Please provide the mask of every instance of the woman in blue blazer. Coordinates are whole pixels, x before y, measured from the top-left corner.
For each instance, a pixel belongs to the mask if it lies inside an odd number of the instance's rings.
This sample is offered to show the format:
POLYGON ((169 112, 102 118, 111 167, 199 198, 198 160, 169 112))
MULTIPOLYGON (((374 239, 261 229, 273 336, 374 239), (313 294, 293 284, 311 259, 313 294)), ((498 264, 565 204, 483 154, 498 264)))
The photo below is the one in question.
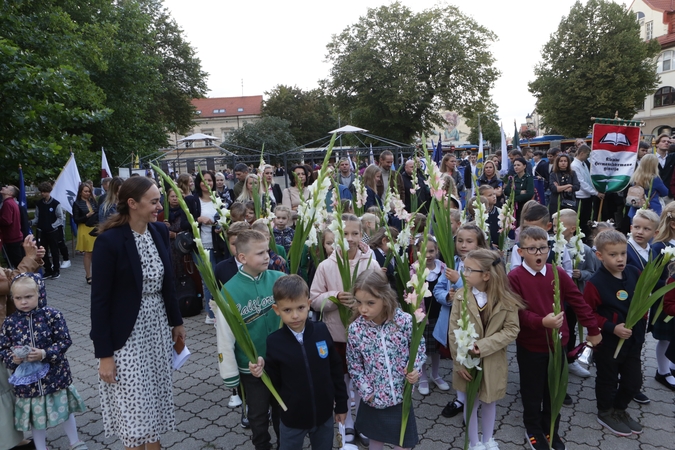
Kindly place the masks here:
POLYGON ((99 363, 99 389, 105 433, 118 435, 126 448, 159 448, 159 439, 162 434, 175 428, 172 392, 172 342, 186 337, 174 289, 168 229, 164 223, 155 223, 162 204, 159 191, 153 181, 145 177, 133 177, 126 180, 120 188, 117 213, 101 226, 93 251, 93 281, 91 299, 91 314, 92 328, 90 334, 99 363))

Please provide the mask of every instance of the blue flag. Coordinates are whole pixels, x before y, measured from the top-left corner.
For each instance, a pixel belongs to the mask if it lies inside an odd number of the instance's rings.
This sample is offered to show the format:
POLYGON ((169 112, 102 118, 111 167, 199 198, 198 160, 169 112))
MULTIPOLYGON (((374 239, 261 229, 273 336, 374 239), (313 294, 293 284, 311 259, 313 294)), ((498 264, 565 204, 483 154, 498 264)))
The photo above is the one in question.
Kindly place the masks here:
MULTIPOLYGON (((432 158, 433 161, 436 162, 437 166, 440 167, 443 156, 442 145, 442 138, 440 134, 439 135, 439 139, 437 144, 433 151, 432 158)), ((433 140, 432 143, 433 145, 433 140)))
MULTIPOLYGON (((20 207, 25 211, 27 211, 27 201, 25 185, 23 173, 21 165, 19 165, 19 190, 20 190, 18 199, 20 207)), ((32 230, 31 227, 28 227, 28 234, 32 234, 32 230)))

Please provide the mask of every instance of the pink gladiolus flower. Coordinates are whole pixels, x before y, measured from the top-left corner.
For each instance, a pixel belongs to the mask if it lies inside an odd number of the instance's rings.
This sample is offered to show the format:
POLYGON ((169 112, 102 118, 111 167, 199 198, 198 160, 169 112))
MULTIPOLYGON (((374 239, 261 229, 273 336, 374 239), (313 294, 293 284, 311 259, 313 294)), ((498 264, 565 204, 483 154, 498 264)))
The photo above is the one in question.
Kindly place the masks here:
POLYGON ((424 319, 426 315, 425 314, 422 310, 422 308, 418 308, 418 309, 414 311, 414 315, 417 323, 421 323, 424 319))
POLYGON ((404 298, 405 302, 412 305, 416 305, 417 303, 417 294, 414 292, 412 292, 404 296, 404 298))

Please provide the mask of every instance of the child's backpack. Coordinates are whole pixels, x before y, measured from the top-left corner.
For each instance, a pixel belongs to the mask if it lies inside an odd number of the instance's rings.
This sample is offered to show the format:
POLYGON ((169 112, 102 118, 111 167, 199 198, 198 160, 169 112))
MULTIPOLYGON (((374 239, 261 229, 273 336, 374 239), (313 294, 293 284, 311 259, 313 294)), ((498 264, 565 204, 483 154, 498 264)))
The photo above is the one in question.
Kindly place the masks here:
POLYGON ((638 185, 633 185, 628 189, 626 197, 626 205, 634 207, 638 209, 642 208, 646 201, 646 194, 644 188, 638 185))

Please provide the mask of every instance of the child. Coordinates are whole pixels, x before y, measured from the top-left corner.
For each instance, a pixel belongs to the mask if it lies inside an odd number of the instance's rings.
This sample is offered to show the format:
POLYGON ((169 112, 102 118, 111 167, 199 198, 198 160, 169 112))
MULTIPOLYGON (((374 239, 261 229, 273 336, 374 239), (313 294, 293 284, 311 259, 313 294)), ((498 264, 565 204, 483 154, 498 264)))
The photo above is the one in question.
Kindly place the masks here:
POLYGON ((274 211, 275 216, 274 221, 274 226, 273 231, 276 244, 282 246, 288 255, 294 236, 294 229, 289 226, 291 215, 291 209, 283 205, 278 205, 274 211))
POLYGON ((251 225, 254 223, 257 218, 255 212, 255 205, 253 201, 248 201, 244 204, 245 208, 245 220, 251 225))
POLYGON ((275 303, 272 307, 285 326, 267 336, 267 358, 259 358, 259 364, 248 364, 254 377, 260 377, 264 367, 289 410, 280 413, 280 429, 279 442, 282 449, 302 450, 305 436, 309 435, 312 449, 331 449, 333 444, 333 410, 336 422, 343 423, 346 417, 348 396, 343 378, 341 357, 335 350, 329 331, 324 323, 307 320, 310 307, 308 286, 300 276, 294 274, 277 280, 273 288, 275 303))
MULTIPOLYGON (((583 261, 580 262, 577 269, 573 269, 572 277, 580 291, 583 295, 585 284, 599 268, 599 263, 593 251, 585 244, 581 243, 583 254, 583 261)), ((562 209, 558 218, 558 213, 553 214, 553 222, 555 227, 559 219, 565 229, 562 234, 567 242, 566 247, 569 251, 573 250, 573 244, 571 240, 576 233, 577 217, 577 213, 571 209, 562 209)), ((571 309, 566 308, 565 312, 569 330, 569 339, 567 349, 568 353, 574 350, 576 346, 577 323, 576 316, 571 309)), ((570 373, 583 378, 587 378, 591 375, 589 371, 584 368, 574 359, 568 358, 568 369, 570 373)), ((580 336, 580 343, 584 342, 583 336, 580 336)))
MULTIPOLYGON (((269 252, 270 259, 268 269, 288 273, 287 263, 286 262, 286 254, 283 247, 275 243, 275 250, 270 249, 269 252)), ((251 225, 251 229, 258 231, 264 235, 268 240, 271 240, 268 223, 263 219, 258 219, 251 225)))
MULTIPOLYGON (((520 230, 531 226, 538 227, 547 232, 552 228, 551 216, 547 207, 539 203, 535 200, 531 200, 526 203, 522 210, 520 226, 520 230)), ((562 262, 562 266, 569 277, 572 277, 572 263, 569 253, 566 248, 563 253, 562 262)), ((522 258, 518 250, 518 243, 513 248, 511 258, 511 271, 522 264, 522 258)), ((549 237, 549 247, 552 247, 547 253, 547 258, 546 263, 552 263, 556 255, 552 249, 554 242, 554 237, 549 237)))
MULTIPOLYGON (((473 223, 468 223, 459 228, 456 236, 455 259, 455 269, 446 268, 433 290, 434 297, 441 307, 434 330, 433 337, 441 344, 446 347, 448 346, 447 340, 452 300, 457 289, 463 286, 460 274, 463 266, 463 261, 469 252, 480 248, 487 249, 487 244, 484 232, 473 223)), ((462 412, 466 401, 465 392, 457 392, 457 398, 447 404, 442 411, 442 415, 448 418, 453 417, 462 412)))
POLYGON ((500 234, 499 218, 500 210, 496 207, 497 201, 497 196, 494 188, 490 185, 484 184, 479 187, 478 190, 480 197, 487 200, 487 206, 488 218, 487 223, 489 227, 490 243, 493 248, 498 247, 500 234))
POLYGON ((640 273, 636 267, 627 264, 627 242, 625 236, 617 231, 611 230, 600 233, 595 239, 596 255, 603 265, 588 282, 583 296, 592 309, 602 331, 603 345, 595 350, 595 362, 597 370, 595 388, 598 413, 597 421, 610 431, 620 436, 642 433, 642 426, 629 415, 626 410, 629 403, 640 390, 642 384, 641 353, 646 331, 646 319, 642 319, 630 330, 625 328, 625 321, 640 273), (626 339, 616 359, 614 354, 620 339, 626 339))
MULTIPOLYGON (((356 390, 361 398, 356 421, 356 428, 370 437, 370 450, 382 450, 385 442, 391 444, 398 448, 401 425, 403 392, 406 380, 412 384, 418 382, 420 369, 426 359, 424 338, 420 343, 413 370, 406 374, 412 335, 412 317, 399 308, 396 294, 390 287, 382 270, 368 270, 357 277, 352 291, 355 301, 354 319, 349 328, 347 348, 347 357, 349 372, 353 379, 356 390)), ((414 412, 411 406, 403 442, 404 448, 412 448, 418 443, 418 437, 414 412)))
POLYGON ((386 272, 387 277, 393 289, 396 289, 395 264, 393 256, 390 260, 389 265, 385 267, 387 256, 392 251, 389 247, 389 236, 387 233, 387 228, 392 239, 396 240, 398 238, 399 232, 395 227, 381 227, 371 237, 369 244, 373 252, 378 263, 386 272))
POLYGON ((462 225, 461 220, 461 212, 457 209, 452 209, 450 212, 450 217, 453 236, 455 236, 462 225))
POLYGON ((40 240, 42 245, 47 251, 44 258, 44 278, 59 278, 60 274, 60 268, 65 268, 70 267, 71 263, 69 259, 68 250, 64 240, 63 228, 65 221, 65 214, 62 207, 58 201, 51 196, 52 186, 50 182, 43 182, 38 186, 42 199, 36 203, 34 219, 31 221, 31 225, 37 225, 40 232, 40 240), (63 264, 59 265, 59 251, 64 259, 63 264), (50 258, 50 254, 53 259, 53 264, 50 258))
POLYGON ((245 221, 246 212, 246 208, 243 203, 235 202, 230 207, 230 219, 231 223, 241 222, 245 221))
POLYGON ((39 450, 46 450, 46 429, 62 423, 73 450, 87 450, 86 444, 79 439, 74 413, 87 411, 84 402, 73 385, 69 365, 65 354, 72 343, 64 317, 58 310, 46 306, 46 298, 40 294, 40 286, 44 287, 41 276, 31 273, 23 273, 12 279, 11 294, 17 310, 4 321, 0 335, 0 357, 8 369, 16 371, 21 362, 44 362, 48 370, 44 376, 32 382, 13 386, 16 397, 14 422, 15 428, 20 431, 27 431, 32 428, 35 447, 39 450), (22 359, 14 354, 14 348, 29 345, 30 353, 22 359))
MULTIPOLYGON (((265 357, 267 336, 279 328, 279 319, 272 311, 273 298, 272 289, 276 280, 286 274, 280 272, 267 270, 269 261, 269 239, 256 230, 245 230, 238 234, 236 241, 236 259, 242 264, 238 273, 223 286, 223 290, 228 292, 239 307, 255 347, 260 356, 265 357)), ((256 448, 269 448, 271 438, 268 430, 269 422, 268 413, 270 406, 271 394, 261 380, 252 376, 248 365, 249 360, 237 344, 233 334, 219 308, 213 308, 216 316, 216 324, 219 367, 221 376, 226 387, 230 389, 238 388, 240 379, 245 391, 248 413, 248 420, 252 433, 252 442, 256 448)), ((277 431, 277 417, 273 413, 273 422, 277 431)))
POLYGON ((658 256, 650 246, 650 242, 658 233, 659 217, 654 211, 642 209, 638 209, 635 213, 630 229, 631 235, 627 242, 627 264, 634 266, 641 271, 644 269, 648 262, 658 256))
POLYGON ((242 264, 237 258, 236 243, 237 236, 242 232, 250 229, 250 225, 244 221, 239 221, 230 225, 226 232, 226 237, 229 251, 232 256, 225 260, 218 263, 215 268, 215 275, 218 282, 222 285, 226 284, 239 270, 242 264))
POLYGON ((366 213, 361 217, 361 221, 363 228, 363 233, 362 242, 368 244, 370 239, 371 234, 376 231, 379 223, 379 218, 375 215, 370 213, 366 213))
MULTIPOLYGON (((431 359, 431 379, 436 386, 442 391, 446 391, 451 388, 444 379, 439 375, 440 357, 438 342, 433 336, 435 327, 440 312, 441 306, 438 302, 434 301, 433 296, 424 297, 424 306, 427 316, 427 322, 424 333, 427 357, 431 359)), ((429 291, 432 293, 440 277, 445 273, 446 265, 437 259, 438 253, 438 247, 437 243, 433 237, 429 237, 427 244, 426 257, 424 261, 419 261, 420 265, 419 270, 429 269, 429 274, 426 279, 429 291), (424 268, 420 267, 424 263, 424 268)), ((429 382, 423 365, 420 374, 420 381, 418 390, 421 395, 429 395, 429 382)), ((416 251, 419 251, 419 242, 417 247, 416 251)), ((423 237, 419 236, 418 241, 423 237)))
MULTIPOLYGON (((666 351, 669 345, 675 338, 675 321, 665 322, 665 318, 670 314, 665 312, 665 304, 666 300, 664 298, 664 311, 657 319, 652 327, 650 322, 652 335, 657 341, 655 348, 658 369, 655 377, 657 381, 671 390, 675 390, 675 377, 671 374, 675 369, 675 364, 669 361, 666 355, 666 351)), ((660 255, 662 250, 666 248, 675 246, 675 202, 671 202, 664 207, 652 248, 653 254, 660 255)), ((672 278, 671 267, 669 266, 664 272, 664 278, 672 278)), ((650 318, 655 315, 659 302, 657 301, 651 311, 650 318)), ((675 295, 670 293, 665 296, 667 297, 675 295)))
MULTIPOLYGON (((530 226, 523 229, 520 234, 518 250, 523 262, 508 274, 511 288, 524 299, 527 309, 519 311, 520 332, 516 341, 520 380, 520 390, 523 407, 523 420, 526 430, 526 438, 533 450, 548 449, 547 435, 551 424, 551 409, 548 382, 549 341, 552 332, 559 332, 562 336, 562 347, 566 348, 569 337, 569 333, 564 311, 556 315, 552 314, 554 275, 552 271, 553 267, 546 262, 546 256, 549 252, 548 235, 542 228, 530 226)), ((601 338, 595 317, 579 291, 563 269, 558 267, 561 303, 569 304, 576 314, 579 322, 588 329, 587 341, 596 346, 601 338)), ((559 450, 566 448, 558 433, 560 414, 554 423, 554 434, 551 440, 553 449, 559 450)))
MULTIPOLYGON (((310 290, 311 304, 313 311, 323 311, 323 319, 329 330, 337 351, 341 354, 344 363, 343 370, 345 377, 345 383, 348 384, 349 380, 345 356, 346 352, 346 331, 341 321, 339 312, 336 305, 328 297, 335 297, 343 304, 351 307, 353 302, 353 295, 349 292, 345 292, 338 267, 336 252, 333 252, 328 258, 321 262, 317 268, 310 290)), ((342 215, 345 237, 349 244, 348 255, 350 270, 354 271, 358 263, 358 274, 369 269, 380 269, 371 249, 361 242, 362 232, 361 223, 357 216, 349 214, 342 215)), ((345 424, 348 443, 352 442, 356 434, 351 413, 351 405, 349 405, 350 410, 347 414, 345 424)), ((362 442, 366 441, 367 436, 359 436, 362 442)), ((358 405, 358 397, 354 400, 358 405)))
MULTIPOLYGON (((505 396, 508 374, 508 364, 506 356, 506 347, 517 338, 519 330, 518 310, 524 307, 522 300, 518 295, 509 292, 507 276, 498 252, 481 249, 469 252, 464 261, 463 270, 467 284, 456 295, 451 317, 448 338, 449 345, 453 359, 453 385, 458 392, 466 393, 466 383, 471 380, 471 376, 463 366, 457 363, 457 343, 453 330, 457 329, 460 316, 460 309, 457 304, 463 300, 464 290, 470 290, 466 295, 470 320, 478 334, 478 339, 474 346, 474 355, 480 357, 483 377, 478 391, 479 395, 470 414, 469 429, 470 450, 492 450, 500 448, 493 438, 497 401, 505 396), (479 442, 477 414, 479 402, 481 407, 482 441, 479 442)), ((464 415, 465 422, 469 412, 465 410, 464 415)))
POLYGON ((321 242, 324 249, 326 259, 334 252, 334 247, 335 237, 333 232, 326 228, 323 232, 321 236, 321 242))

